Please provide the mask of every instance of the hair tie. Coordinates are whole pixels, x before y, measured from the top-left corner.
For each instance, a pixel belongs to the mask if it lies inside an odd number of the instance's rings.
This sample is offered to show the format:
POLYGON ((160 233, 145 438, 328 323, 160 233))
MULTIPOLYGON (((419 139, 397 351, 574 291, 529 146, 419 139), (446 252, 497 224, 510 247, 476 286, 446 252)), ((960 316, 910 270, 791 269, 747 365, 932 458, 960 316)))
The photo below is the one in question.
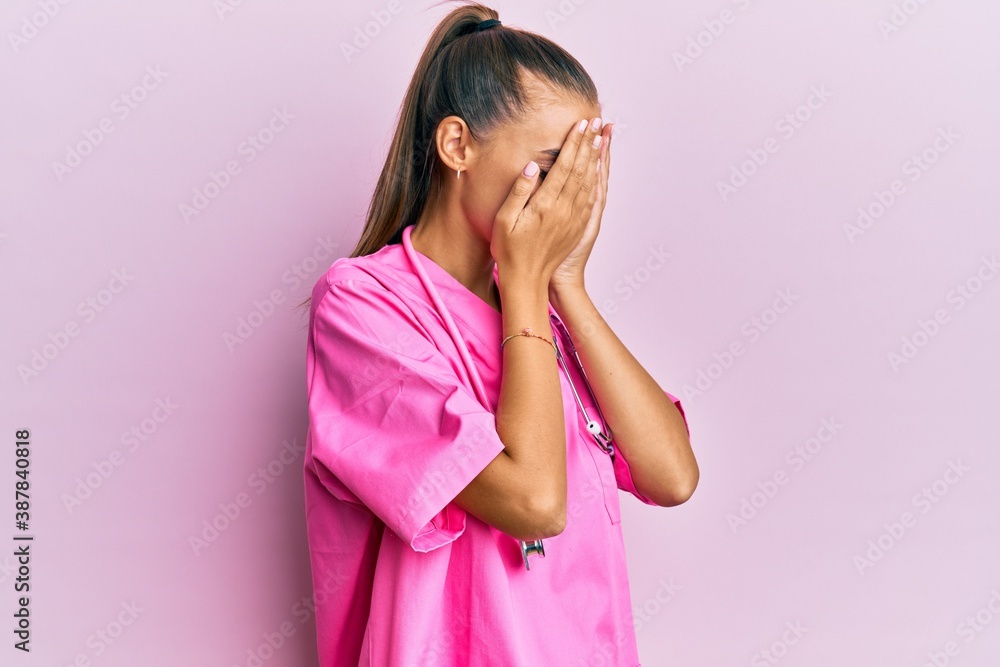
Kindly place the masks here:
POLYGON ((479 32, 483 31, 498 25, 502 25, 498 19, 488 19, 483 21, 476 25, 474 31, 479 32))

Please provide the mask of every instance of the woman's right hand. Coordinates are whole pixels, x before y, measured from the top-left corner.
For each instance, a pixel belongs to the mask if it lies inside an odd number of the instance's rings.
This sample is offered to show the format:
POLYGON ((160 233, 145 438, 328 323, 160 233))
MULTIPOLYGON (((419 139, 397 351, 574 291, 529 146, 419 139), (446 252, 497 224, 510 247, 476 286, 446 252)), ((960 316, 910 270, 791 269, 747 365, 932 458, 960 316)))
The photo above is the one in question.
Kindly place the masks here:
POLYGON ((601 145, 594 146, 595 138, 600 137, 603 129, 601 123, 595 130, 590 120, 583 120, 571 128, 552 168, 535 192, 535 185, 539 173, 528 176, 522 171, 515 181, 508 196, 496 214, 491 241, 491 253, 499 268, 503 280, 509 275, 546 287, 555 270, 580 241, 597 198, 600 175, 596 168, 601 145), (579 127, 585 124, 584 132, 579 131, 579 127))

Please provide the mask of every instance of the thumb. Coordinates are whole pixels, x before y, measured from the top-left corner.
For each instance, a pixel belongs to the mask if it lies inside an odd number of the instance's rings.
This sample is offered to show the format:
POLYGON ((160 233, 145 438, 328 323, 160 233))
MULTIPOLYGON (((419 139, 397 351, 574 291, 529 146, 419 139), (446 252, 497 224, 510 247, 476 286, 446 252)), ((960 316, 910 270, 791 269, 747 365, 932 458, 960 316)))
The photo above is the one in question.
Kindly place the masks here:
POLYGON ((502 221, 508 232, 511 231, 527 202, 534 188, 539 171, 537 163, 530 161, 515 180, 506 199, 498 211, 496 217, 496 221, 502 221))

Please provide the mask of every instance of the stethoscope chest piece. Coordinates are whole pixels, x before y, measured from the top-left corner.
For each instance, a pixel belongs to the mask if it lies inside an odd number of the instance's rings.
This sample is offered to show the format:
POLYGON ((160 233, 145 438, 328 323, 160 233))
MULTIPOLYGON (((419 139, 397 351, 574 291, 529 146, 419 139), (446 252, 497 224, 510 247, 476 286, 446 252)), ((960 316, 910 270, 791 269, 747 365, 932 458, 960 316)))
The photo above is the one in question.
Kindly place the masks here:
POLYGON ((520 541, 519 540, 522 556, 526 569, 530 570, 530 566, 528 561, 528 557, 530 554, 537 553, 544 557, 545 555, 544 546, 542 540, 535 540, 530 542, 520 541))

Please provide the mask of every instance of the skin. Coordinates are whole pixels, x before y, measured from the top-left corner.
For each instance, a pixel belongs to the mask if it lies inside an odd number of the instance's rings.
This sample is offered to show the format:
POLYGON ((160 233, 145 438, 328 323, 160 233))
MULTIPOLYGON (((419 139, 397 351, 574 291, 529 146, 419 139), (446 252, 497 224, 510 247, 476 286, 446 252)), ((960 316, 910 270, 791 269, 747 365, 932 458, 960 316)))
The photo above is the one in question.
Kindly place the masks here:
MULTIPOLYGON (((442 120, 437 129, 439 181, 410 237, 414 248, 446 270, 471 291, 504 315, 504 335, 518 331, 524 322, 541 321, 546 296, 567 325, 618 452, 627 459, 637 491, 660 506, 675 506, 688 500, 698 483, 699 473, 683 418, 674 404, 609 327, 586 292, 583 272, 597 237, 606 200, 611 160, 610 148, 613 126, 600 123, 601 106, 584 102, 528 76, 527 85, 534 110, 480 143, 473 139, 464 120, 454 115, 442 120), (593 208, 577 220, 558 228, 558 238, 539 250, 537 245, 521 244, 515 257, 524 262, 494 260, 498 245, 494 235, 497 219, 510 219, 510 210, 536 210, 573 185, 569 167, 557 177, 552 167, 591 165, 593 208), (581 119, 597 119, 581 139, 572 135, 581 119), (527 179, 528 201, 513 201, 516 188, 527 179), (527 178, 522 171, 530 160, 536 162, 543 173, 527 178), (492 280, 493 263, 499 264, 503 291, 492 280), (599 133, 603 139, 599 149, 591 149, 589 141, 599 133), (550 266, 534 255, 562 258, 550 266), (553 178, 545 196, 539 194, 542 184, 553 178), (582 148, 568 152, 572 141, 582 148), (564 251, 552 250, 561 241, 564 251), (557 164, 557 151, 565 154, 557 164)), ((455 500, 470 513, 522 540, 559 534, 565 525, 565 433, 561 418, 525 426, 516 439, 509 425, 504 437, 505 450, 455 500), (527 500, 540 488, 551 488, 547 502, 527 500), (546 516, 545 522, 528 525, 531 517, 546 516)), ((525 345, 512 357, 505 347, 504 364, 518 365, 509 382, 523 388, 541 384, 532 400, 551 395, 558 400, 545 408, 561 406, 556 363, 550 346, 525 345)), ((535 330, 548 338, 552 329, 536 326, 535 330)), ((518 416, 529 415, 530 407, 519 408, 518 416)), ((498 432, 504 416, 497 412, 498 432)))

